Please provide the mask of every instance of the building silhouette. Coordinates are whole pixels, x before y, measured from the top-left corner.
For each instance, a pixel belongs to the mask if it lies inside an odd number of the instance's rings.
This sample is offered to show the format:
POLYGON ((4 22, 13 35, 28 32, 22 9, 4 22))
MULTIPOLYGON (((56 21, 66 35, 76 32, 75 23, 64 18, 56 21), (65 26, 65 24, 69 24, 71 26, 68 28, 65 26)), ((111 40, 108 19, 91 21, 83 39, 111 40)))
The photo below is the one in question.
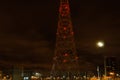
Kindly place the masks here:
POLYGON ((106 57, 105 62, 106 60, 106 76, 115 76, 116 75, 118 70, 117 71, 118 67, 117 69, 118 65, 117 67, 117 61, 116 57, 106 57))

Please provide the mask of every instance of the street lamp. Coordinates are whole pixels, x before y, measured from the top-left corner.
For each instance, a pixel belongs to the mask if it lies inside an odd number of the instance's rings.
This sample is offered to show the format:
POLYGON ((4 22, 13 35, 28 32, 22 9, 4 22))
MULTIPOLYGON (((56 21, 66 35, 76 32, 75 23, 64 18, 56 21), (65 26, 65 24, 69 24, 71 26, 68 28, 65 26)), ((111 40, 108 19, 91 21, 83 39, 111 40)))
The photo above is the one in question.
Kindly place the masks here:
MULTIPOLYGON (((98 48, 103 48, 104 46, 104 42, 102 41, 98 41, 96 44, 98 48)), ((98 80, 100 80, 100 73, 99 66, 97 66, 98 78, 98 80)), ((105 71, 105 75, 106 73, 106 64, 105 66, 106 63, 104 61, 105 71)))

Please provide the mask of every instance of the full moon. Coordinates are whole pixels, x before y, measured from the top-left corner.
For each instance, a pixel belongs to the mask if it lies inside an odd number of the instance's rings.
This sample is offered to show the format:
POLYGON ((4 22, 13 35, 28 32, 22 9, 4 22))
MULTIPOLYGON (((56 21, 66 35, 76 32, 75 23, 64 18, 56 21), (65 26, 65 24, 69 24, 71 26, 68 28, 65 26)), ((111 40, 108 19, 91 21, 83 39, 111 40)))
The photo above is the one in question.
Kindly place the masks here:
POLYGON ((104 47, 104 42, 100 41, 98 43, 97 41, 97 46, 100 47, 104 47))

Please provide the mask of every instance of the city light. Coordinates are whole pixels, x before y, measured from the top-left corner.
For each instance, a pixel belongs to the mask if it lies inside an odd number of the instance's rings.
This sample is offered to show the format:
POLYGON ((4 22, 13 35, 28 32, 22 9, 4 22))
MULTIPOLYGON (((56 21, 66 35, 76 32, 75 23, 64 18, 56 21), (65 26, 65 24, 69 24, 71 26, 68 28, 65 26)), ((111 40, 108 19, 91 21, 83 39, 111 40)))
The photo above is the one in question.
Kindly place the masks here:
POLYGON ((116 73, 113 72, 108 73, 112 76, 116 73))

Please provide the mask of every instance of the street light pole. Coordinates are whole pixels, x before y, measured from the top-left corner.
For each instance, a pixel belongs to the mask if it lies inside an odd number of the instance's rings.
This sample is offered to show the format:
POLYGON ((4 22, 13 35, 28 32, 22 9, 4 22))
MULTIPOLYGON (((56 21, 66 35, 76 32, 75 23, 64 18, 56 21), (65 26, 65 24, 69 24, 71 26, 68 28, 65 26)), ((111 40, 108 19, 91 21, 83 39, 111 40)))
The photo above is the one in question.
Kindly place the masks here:
POLYGON ((99 66, 97 66, 97 70, 98 76, 98 80, 100 80, 100 71, 99 66))
MULTIPOLYGON (((97 45, 98 48, 103 48, 104 46, 104 42, 102 41, 98 41, 96 45, 97 45)), ((100 80, 100 73, 99 66, 97 66, 98 79, 99 80, 100 80)), ((106 63, 104 58, 104 65, 105 75, 106 77, 106 63)))
POLYGON ((105 78, 107 75, 106 64, 106 57, 104 57, 104 74, 105 78))

